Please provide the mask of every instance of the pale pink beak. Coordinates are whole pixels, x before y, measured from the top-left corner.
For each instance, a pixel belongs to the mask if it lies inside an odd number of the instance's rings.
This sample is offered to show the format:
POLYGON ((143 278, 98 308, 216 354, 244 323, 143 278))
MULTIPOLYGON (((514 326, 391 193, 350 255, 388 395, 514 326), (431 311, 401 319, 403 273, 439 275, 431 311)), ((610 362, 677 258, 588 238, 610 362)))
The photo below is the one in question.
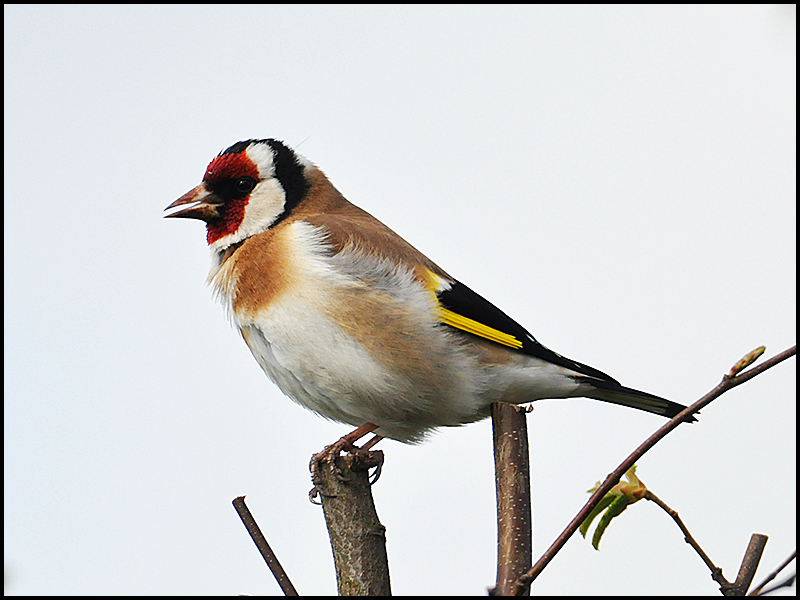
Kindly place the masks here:
POLYGON ((169 210, 187 204, 194 204, 194 205, 173 213, 165 215, 165 218, 190 218, 202 220, 208 223, 223 218, 220 209, 223 204, 222 200, 207 189, 203 183, 196 187, 169 205, 165 210, 169 210))

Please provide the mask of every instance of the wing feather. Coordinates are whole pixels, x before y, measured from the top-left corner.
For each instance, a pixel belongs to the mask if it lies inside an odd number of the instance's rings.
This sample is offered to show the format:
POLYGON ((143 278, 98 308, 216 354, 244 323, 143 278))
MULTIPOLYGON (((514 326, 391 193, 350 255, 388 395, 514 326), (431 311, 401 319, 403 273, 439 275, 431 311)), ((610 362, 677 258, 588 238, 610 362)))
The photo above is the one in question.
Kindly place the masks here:
POLYGON ((613 378, 598 370, 560 355, 541 344, 525 329, 493 304, 458 281, 454 281, 436 294, 445 311, 459 316, 464 319, 483 325, 486 329, 496 332, 494 340, 490 335, 461 326, 461 322, 456 319, 442 319, 447 324, 491 340, 508 346, 513 349, 574 371, 581 374, 618 384, 613 378), (503 339, 509 340, 506 344, 503 339))

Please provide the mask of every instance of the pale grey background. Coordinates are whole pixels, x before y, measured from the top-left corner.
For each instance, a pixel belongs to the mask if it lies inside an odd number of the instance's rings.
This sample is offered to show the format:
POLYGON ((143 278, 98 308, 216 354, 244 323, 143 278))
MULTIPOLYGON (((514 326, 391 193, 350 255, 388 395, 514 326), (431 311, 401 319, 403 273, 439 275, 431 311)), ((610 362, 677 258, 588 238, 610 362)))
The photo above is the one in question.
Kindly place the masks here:
MULTIPOLYGON (((8 592, 18 594, 273 594, 279 592, 229 502, 243 493, 301 594, 336 592, 321 510, 307 502, 309 455, 348 430, 293 405, 265 378, 204 284, 209 263, 201 223, 162 220, 162 208, 198 183, 209 160, 226 146, 249 137, 279 137, 319 165, 347 197, 384 221, 459 279, 503 308, 548 346, 632 385, 687 404, 709 390, 738 358, 763 343, 771 356, 795 343, 796 52, 794 8, 770 6, 702 7, 123 7, 5 6, 5 566, 8 592)), ((751 532, 771 535, 762 564, 771 569, 796 546, 795 361, 790 361, 712 404, 695 425, 682 427, 640 461, 641 479, 679 512, 715 561, 733 579, 751 532)), ((483 594, 494 578, 495 528, 490 425, 486 422, 439 433, 421 447, 385 442, 386 467, 374 494, 387 534, 393 589, 396 594, 483 594)), ((536 552, 539 556, 587 498, 586 491, 663 422, 653 416, 588 400, 541 401, 529 418, 536 552)), ((639 503, 609 530, 599 552, 575 537, 536 583, 536 594, 716 594, 716 586, 668 517, 651 504, 639 503)))

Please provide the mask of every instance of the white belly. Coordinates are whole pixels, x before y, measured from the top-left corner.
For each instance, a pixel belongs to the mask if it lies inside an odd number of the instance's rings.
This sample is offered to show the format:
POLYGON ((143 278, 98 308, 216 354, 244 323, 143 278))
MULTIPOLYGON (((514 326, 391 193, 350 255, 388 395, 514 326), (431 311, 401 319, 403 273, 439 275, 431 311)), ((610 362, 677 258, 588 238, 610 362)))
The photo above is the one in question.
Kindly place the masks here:
POLYGON ((428 347, 428 369, 399 369, 377 359, 360 343, 356 341, 314 307, 295 298, 283 298, 259 315, 257 322, 239 326, 258 364, 288 397, 325 417, 357 427, 366 423, 378 423, 380 435, 406 441, 419 441, 428 430, 437 426, 462 424, 485 417, 484 403, 472 375, 482 370, 468 354, 448 345, 446 326, 442 326, 428 347))

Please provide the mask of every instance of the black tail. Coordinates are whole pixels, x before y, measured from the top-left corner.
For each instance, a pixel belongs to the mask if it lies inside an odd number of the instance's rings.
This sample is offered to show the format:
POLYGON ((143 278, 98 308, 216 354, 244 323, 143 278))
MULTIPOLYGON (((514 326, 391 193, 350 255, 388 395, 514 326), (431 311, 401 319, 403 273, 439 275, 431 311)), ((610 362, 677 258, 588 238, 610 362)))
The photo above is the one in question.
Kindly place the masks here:
MULTIPOLYGON (((683 405, 645 392, 622 386, 615 381, 609 381, 598 379, 582 379, 582 382, 591 385, 594 389, 583 394, 587 397, 634 408, 667 417, 671 419, 687 407, 683 405)), ((689 416, 685 421, 692 422, 697 421, 693 416, 689 416)))

